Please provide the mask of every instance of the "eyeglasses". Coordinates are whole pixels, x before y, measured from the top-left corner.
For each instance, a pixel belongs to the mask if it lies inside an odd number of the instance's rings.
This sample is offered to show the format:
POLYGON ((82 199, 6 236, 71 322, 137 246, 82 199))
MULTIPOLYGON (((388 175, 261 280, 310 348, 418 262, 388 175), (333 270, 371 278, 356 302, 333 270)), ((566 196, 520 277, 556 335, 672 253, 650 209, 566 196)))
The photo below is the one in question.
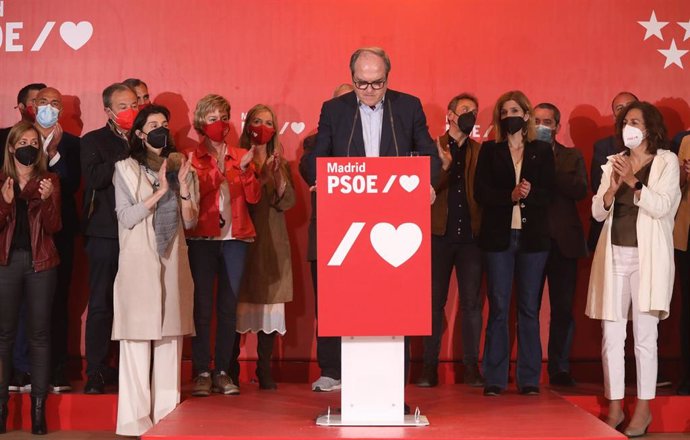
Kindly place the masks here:
POLYGON ((386 82, 385 78, 380 80, 378 80, 371 82, 357 80, 353 80, 354 85, 357 89, 362 90, 366 90, 370 85, 373 90, 379 90, 383 88, 386 82))

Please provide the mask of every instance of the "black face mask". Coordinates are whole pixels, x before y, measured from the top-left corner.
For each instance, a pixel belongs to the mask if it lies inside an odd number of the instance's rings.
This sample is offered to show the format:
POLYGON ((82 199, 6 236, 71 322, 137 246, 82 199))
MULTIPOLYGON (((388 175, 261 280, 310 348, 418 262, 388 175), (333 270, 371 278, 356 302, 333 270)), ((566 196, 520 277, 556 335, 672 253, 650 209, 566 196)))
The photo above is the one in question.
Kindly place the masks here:
POLYGON ((156 149, 160 149, 165 148, 168 144, 168 140, 170 133, 168 128, 162 126, 150 131, 147 135, 147 141, 150 146, 156 149))
POLYGON ((523 117, 515 116, 512 116, 501 119, 500 124, 502 131, 512 135, 523 129, 526 123, 523 117))
POLYGON ((19 163, 25 166, 30 166, 35 163, 39 153, 38 149, 31 146, 26 146, 15 149, 14 156, 19 163))
POLYGON ((472 112, 467 112, 457 116, 457 125, 461 132, 469 136, 473 129, 476 122, 476 115, 472 112))

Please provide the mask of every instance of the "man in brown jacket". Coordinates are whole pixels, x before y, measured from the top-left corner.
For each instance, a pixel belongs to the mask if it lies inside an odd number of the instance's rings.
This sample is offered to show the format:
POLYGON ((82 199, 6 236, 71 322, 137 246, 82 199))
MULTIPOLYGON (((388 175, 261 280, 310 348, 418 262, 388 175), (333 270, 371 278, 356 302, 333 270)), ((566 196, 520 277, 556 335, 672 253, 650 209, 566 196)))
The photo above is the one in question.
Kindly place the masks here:
POLYGON ((448 105, 447 118, 449 122, 449 130, 437 140, 437 145, 442 167, 439 182, 435 188, 437 196, 432 208, 432 334, 424 338, 424 366, 422 375, 416 383, 419 387, 432 387, 438 384, 438 366, 443 325, 444 309, 447 300, 451 273, 455 269, 458 285, 460 301, 464 372, 464 383, 473 386, 483 386, 483 380, 478 367, 478 355, 482 324, 482 311, 483 301, 480 295, 482 268, 481 252, 476 242, 481 221, 481 211, 473 196, 475 171, 481 144, 469 138, 476 120, 478 105, 477 97, 464 93, 453 98, 448 105))

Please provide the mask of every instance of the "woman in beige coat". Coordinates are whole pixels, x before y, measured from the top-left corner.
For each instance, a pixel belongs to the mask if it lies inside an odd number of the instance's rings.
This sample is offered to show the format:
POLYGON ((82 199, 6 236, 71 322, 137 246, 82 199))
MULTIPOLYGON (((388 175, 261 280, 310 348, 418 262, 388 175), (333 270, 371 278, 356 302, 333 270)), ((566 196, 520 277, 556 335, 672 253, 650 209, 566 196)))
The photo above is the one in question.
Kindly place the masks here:
MULTIPOLYGON (((256 238, 249 248, 240 293, 237 314, 237 329, 239 333, 257 332, 257 375, 261 389, 265 390, 278 388, 271 375, 270 363, 276 333, 285 334, 285 303, 292 301, 293 291, 290 246, 284 212, 295 205, 295 193, 287 163, 281 155, 282 149, 275 129, 278 125, 273 110, 267 106, 259 104, 249 110, 239 145, 246 149, 254 148, 254 164, 259 172, 262 193, 260 202, 250 208, 250 214, 256 230, 256 238)), ((235 343, 235 360, 239 354, 239 344, 235 343)))
POLYGON ((115 164, 114 180, 120 249, 119 267, 114 286, 114 317, 112 339, 120 341, 119 385, 117 424, 116 434, 138 437, 173 410, 180 400, 180 373, 183 336, 194 334, 193 313, 193 286, 183 229, 192 228, 198 219, 196 175, 190 170, 191 162, 174 152, 168 128, 169 111, 164 107, 152 105, 139 112, 130 133, 131 157, 115 164))
POLYGON ((648 402, 655 397, 657 370, 657 322, 668 317, 674 277, 673 236, 674 217, 680 200, 678 159, 674 153, 664 149, 666 145, 666 131, 661 113, 652 105, 645 102, 633 102, 619 114, 616 124, 618 142, 626 147, 625 151, 609 157, 607 163, 602 166, 603 174, 600 187, 592 202, 592 215, 596 220, 605 222, 595 252, 590 277, 586 313, 590 318, 603 320, 602 361, 604 369, 605 396, 609 401, 608 425, 618 427, 625 419, 621 405, 625 389, 624 372, 624 350, 628 317, 632 315, 638 388, 635 411, 624 433, 629 436, 644 435, 652 419, 648 402))

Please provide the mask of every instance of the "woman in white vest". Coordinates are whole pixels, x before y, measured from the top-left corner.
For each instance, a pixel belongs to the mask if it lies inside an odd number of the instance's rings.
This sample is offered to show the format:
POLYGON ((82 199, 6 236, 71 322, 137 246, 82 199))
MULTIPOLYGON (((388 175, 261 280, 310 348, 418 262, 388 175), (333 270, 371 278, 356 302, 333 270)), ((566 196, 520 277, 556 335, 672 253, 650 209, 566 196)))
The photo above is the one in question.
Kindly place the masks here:
POLYGON ((117 425, 116 433, 120 435, 140 436, 174 409, 180 400, 180 373, 183 336, 194 334, 193 313, 193 286, 183 229, 193 228, 198 218, 198 186, 195 173, 190 169, 192 163, 174 150, 168 128, 169 112, 165 107, 152 105, 139 112, 130 131, 130 157, 115 164, 114 180, 120 249, 119 267, 114 286, 114 316, 112 338, 120 341, 119 386, 117 425))
POLYGON ((586 313, 590 318, 602 320, 602 359, 604 374, 605 396, 609 401, 608 424, 612 427, 619 427, 625 419, 622 406, 625 388, 624 350, 628 317, 632 317, 637 375, 637 405, 624 433, 630 437, 644 435, 652 419, 649 401, 655 398, 657 370, 657 328, 659 320, 668 317, 674 278, 673 237, 674 219, 680 200, 678 157, 667 149, 666 130, 661 113, 650 103, 634 101, 619 114, 616 123, 617 138, 624 151, 609 157, 607 163, 602 166, 603 174, 600 187, 592 202, 592 215, 596 220, 605 222, 594 254, 589 285, 586 313))

